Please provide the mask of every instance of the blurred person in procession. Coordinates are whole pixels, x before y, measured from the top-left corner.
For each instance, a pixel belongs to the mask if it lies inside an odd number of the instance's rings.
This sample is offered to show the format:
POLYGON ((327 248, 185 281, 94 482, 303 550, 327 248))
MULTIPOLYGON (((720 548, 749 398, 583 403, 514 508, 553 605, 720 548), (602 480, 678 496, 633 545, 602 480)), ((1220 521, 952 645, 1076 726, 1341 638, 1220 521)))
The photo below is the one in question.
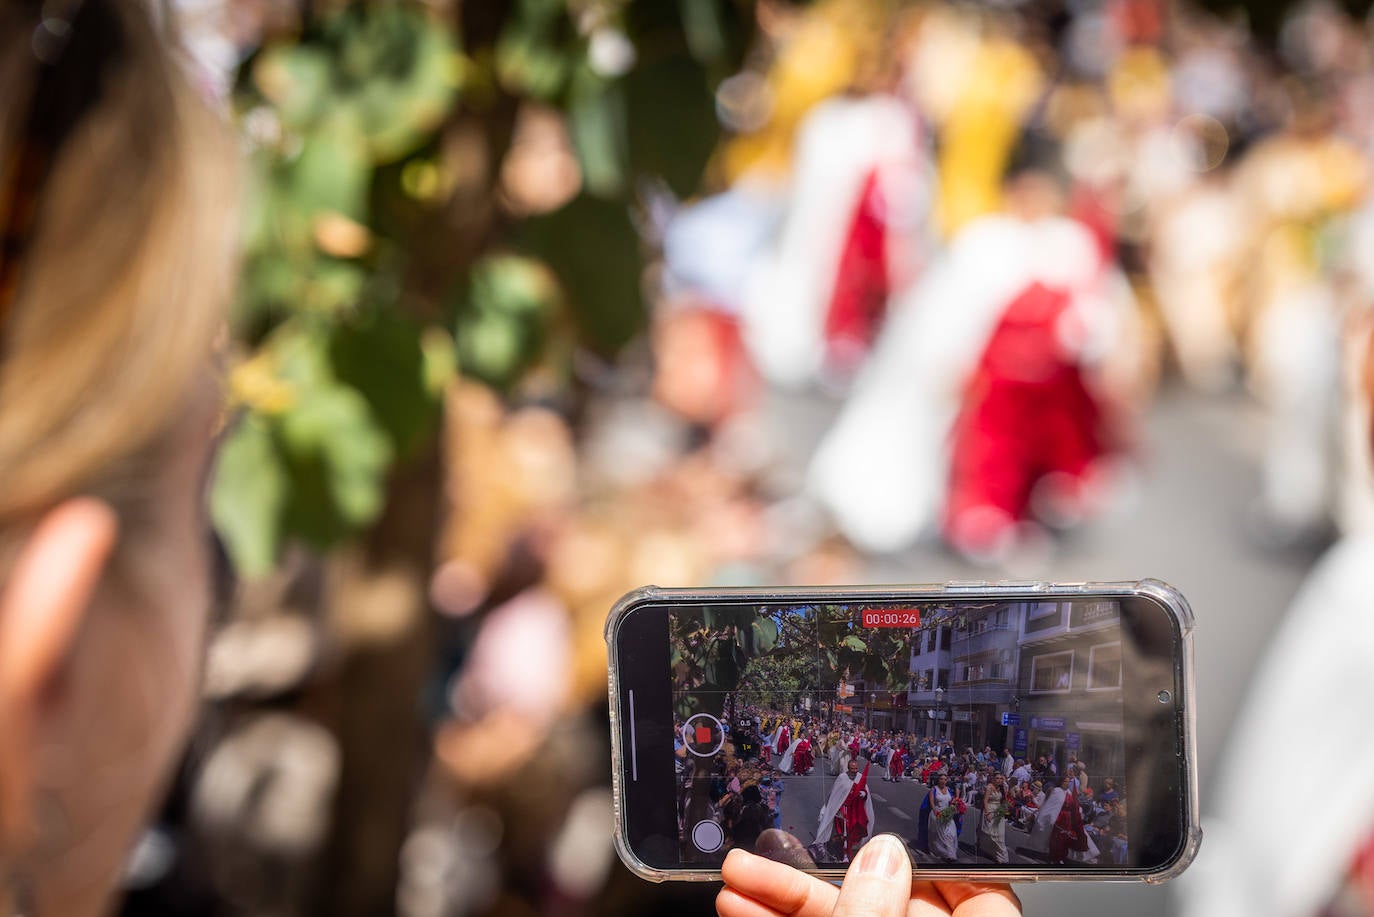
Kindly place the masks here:
POLYGON ((212 344, 222 330, 234 271, 236 164, 233 142, 188 86, 142 4, 87 0, 69 4, 7 3, 0 12, 0 222, 5 232, 0 261, 0 464, 6 481, 0 528, 0 913, 94 915, 107 913, 135 838, 158 803, 194 718, 215 577, 205 496, 222 399, 212 344))
POLYGON ((866 550, 889 551, 909 546, 921 534, 938 528, 950 544, 974 560, 1002 561, 1032 539, 1040 522, 1062 528, 1089 519, 1100 507, 1110 476, 1110 462, 1124 446, 1118 393, 1135 373, 1135 304, 1125 280, 1086 225, 1063 215, 1065 195, 1055 149, 1043 138, 1027 134, 1006 179, 1004 211, 968 221, 936 259, 886 329, 848 402, 816 452, 807 484, 847 537, 866 550))
MULTIPOLYGON (((897 14, 861 0, 828 0, 797 25, 774 70, 780 105, 826 86, 831 91, 815 99, 794 122, 782 118, 775 142, 788 150, 784 166, 771 157, 757 157, 737 177, 731 195, 768 188, 781 213, 774 233, 761 247, 737 294, 745 341, 761 374, 777 387, 800 388, 822 384, 844 387, 865 358, 892 305, 919 273, 929 242, 927 230, 931 188, 929 139, 910 95, 906 71, 914 14, 897 14), (792 58, 809 50, 814 55, 803 63, 792 58)), ((763 130, 761 141, 746 137, 736 143, 736 161, 771 135, 763 130)))

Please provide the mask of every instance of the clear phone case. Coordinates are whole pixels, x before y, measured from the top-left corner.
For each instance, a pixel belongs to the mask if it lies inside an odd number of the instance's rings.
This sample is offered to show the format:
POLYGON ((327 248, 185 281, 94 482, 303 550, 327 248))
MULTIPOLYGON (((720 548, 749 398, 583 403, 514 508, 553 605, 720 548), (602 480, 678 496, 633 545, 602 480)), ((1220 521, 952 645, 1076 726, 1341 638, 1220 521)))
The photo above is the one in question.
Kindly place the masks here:
MULTIPOLYGON (((614 845, 623 862, 638 876, 650 881, 721 881, 718 869, 662 869, 648 865, 637 857, 627 842, 624 774, 625 752, 621 724, 627 713, 620 708, 619 667, 615 649, 618 626, 630 612, 641 605, 680 601, 689 602, 749 600, 761 604, 838 601, 929 601, 947 598, 1016 600, 1035 598, 1139 595, 1156 599, 1173 615, 1180 633, 1182 708, 1185 844, 1176 863, 1149 874, 1099 865, 1081 868, 975 870, 971 868, 920 866, 921 879, 1011 882, 1067 881, 1124 881, 1161 884, 1180 874, 1194 859, 1201 843, 1195 749, 1195 683, 1193 667, 1194 616, 1188 601, 1176 588, 1155 578, 1131 582, 1004 582, 960 581, 938 584, 827 587, 683 588, 642 587, 623 596, 609 612, 604 633, 609 649, 608 680, 612 745, 613 804, 615 820, 614 845)), ((820 868, 811 873, 829 881, 843 878, 844 868, 820 868)))

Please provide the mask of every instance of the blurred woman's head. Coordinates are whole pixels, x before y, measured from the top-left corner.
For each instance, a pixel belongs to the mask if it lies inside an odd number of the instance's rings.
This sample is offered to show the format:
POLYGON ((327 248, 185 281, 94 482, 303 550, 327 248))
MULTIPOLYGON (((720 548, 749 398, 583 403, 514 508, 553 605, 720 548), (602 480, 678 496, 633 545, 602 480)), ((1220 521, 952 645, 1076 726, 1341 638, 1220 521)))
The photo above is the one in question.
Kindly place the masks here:
POLYGON ((232 284, 235 192, 233 149, 177 71, 141 3, 89 0, 70 4, 10 3, 0 13, 0 225, 7 234, 0 297, 0 612, 0 876, 22 876, 44 913, 85 914, 103 910, 139 826, 150 814, 191 723, 212 584, 204 495, 221 397, 211 349, 232 284))

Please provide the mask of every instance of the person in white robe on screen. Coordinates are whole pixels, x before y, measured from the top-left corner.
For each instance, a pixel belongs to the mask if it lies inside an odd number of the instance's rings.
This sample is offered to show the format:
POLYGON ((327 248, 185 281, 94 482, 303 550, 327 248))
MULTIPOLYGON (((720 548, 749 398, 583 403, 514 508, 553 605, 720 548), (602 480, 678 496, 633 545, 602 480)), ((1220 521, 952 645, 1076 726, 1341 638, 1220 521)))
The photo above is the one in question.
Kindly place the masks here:
POLYGON ((1037 811, 1034 825, 1029 838, 1028 846, 1040 852, 1048 853, 1051 836, 1058 818, 1063 808, 1067 795, 1066 791, 1059 786, 1054 785, 1037 811))
POLYGON ((826 803, 821 810, 815 843, 825 845, 830 843, 833 835, 837 836, 846 858, 851 858, 857 850, 874 832, 875 818, 871 795, 867 788, 868 766, 861 773, 856 759, 851 759, 845 771, 836 777, 826 803))
POLYGON ((794 740, 789 744, 778 765, 778 770, 784 773, 792 774, 793 762, 796 751, 801 742, 800 738, 794 740))

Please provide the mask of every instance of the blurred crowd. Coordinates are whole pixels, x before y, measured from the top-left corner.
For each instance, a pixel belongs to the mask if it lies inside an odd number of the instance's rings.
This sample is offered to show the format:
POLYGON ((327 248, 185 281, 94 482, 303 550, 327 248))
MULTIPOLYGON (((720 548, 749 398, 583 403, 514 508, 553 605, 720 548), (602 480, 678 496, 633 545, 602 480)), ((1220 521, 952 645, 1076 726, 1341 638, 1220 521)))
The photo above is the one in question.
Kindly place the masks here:
MULTIPOLYGON (((212 710, 162 821, 143 840, 130 871, 127 914, 171 913, 188 904, 229 914, 349 913, 329 889, 342 862, 358 868, 336 884, 372 883, 403 916, 708 912, 711 895, 646 887, 623 871, 612 852, 603 622, 615 599, 638 586, 858 582, 869 560, 935 541, 991 573, 1034 571, 1059 538, 1126 500, 1143 453, 1140 418, 1162 384, 1214 393, 1244 387, 1264 407, 1268 430, 1252 535, 1266 546, 1316 545, 1371 525, 1369 307, 1374 301, 1374 42, 1368 24, 1323 1, 1294 5, 1273 40, 1258 39, 1244 21, 1164 0, 992 3, 759 0, 744 68, 718 81, 714 106, 723 133, 697 194, 683 199, 645 176, 636 213, 651 307, 646 333, 614 356, 573 353, 574 382, 555 392, 540 378, 511 394, 470 377, 449 384, 442 406, 442 493, 425 496, 444 521, 420 644, 402 656, 380 654, 401 626, 385 612, 414 598, 403 575, 341 581, 305 551, 289 552, 279 572, 243 588, 235 615, 215 636, 206 673, 212 710), (425 728, 357 737, 329 727, 382 693, 402 693, 425 728), (372 763, 349 775, 359 742, 372 763)), ((974 794, 1002 773, 1011 818, 1031 825, 1055 768, 1014 776, 995 763, 893 736, 842 736, 877 744, 853 756, 907 759, 894 778, 973 780, 974 794)), ((557 200, 571 168, 566 126, 551 109, 519 121, 519 161, 502 174, 508 201, 557 200)), ((1114 788, 1099 784, 1076 796, 1110 860, 1114 788)), ((231 71, 246 39, 207 27, 193 47, 231 71)), ((815 736, 817 758, 837 742, 815 736)), ((768 804, 740 787, 742 805, 768 804)))

